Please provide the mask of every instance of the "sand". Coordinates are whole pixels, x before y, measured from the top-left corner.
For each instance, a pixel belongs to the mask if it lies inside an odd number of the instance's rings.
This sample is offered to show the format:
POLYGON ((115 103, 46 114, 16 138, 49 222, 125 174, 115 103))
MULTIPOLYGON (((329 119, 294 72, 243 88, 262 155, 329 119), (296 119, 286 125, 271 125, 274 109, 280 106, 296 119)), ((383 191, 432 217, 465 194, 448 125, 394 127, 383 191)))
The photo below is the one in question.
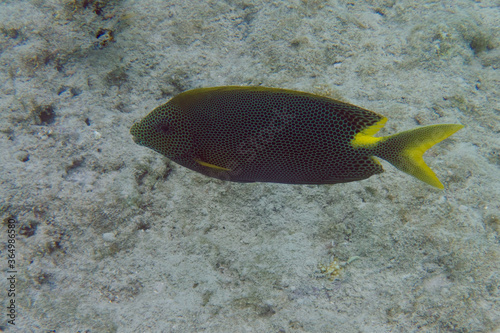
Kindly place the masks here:
POLYGON ((500 206, 500 102, 500 3, 493 0, 398 1, 394 0, 352 1, 190 1, 18 0, 0 2, 0 212, 2 331, 17 332, 315 332, 489 332, 500 331, 500 206), (441 192, 383 162, 386 172, 363 181, 336 185, 300 186, 261 183, 245 184, 223 182, 194 173, 131 141, 129 126, 178 93, 193 88, 223 85, 259 85, 300 90, 330 96, 377 112, 389 118, 382 136, 424 125, 461 122, 466 127, 425 154, 426 160, 446 187, 441 192), (8 296, 8 218, 15 219, 15 297, 8 296), (342 264, 337 276, 323 275, 318 267, 336 261, 342 264), (12 298, 16 303, 15 325, 10 324, 6 308, 12 298))

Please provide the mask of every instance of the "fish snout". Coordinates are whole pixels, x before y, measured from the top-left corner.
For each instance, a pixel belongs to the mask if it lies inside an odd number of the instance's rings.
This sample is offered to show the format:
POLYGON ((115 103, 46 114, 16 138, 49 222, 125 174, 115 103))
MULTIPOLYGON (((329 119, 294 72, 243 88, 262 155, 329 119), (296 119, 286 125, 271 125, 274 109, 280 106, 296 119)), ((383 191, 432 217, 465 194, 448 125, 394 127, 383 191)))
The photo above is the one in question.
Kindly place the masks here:
POLYGON ((141 144, 139 139, 137 135, 138 133, 138 129, 139 123, 135 122, 130 129, 130 133, 132 136, 132 140, 137 144, 141 144))

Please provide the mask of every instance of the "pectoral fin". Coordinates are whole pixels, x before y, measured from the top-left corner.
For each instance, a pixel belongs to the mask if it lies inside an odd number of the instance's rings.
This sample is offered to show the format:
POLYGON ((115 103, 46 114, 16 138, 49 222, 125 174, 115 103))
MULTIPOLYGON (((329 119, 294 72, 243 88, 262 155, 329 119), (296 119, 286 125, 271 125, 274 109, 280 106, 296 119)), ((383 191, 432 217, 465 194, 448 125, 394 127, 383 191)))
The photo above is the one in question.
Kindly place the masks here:
POLYGON ((212 169, 219 170, 227 171, 231 171, 231 169, 226 168, 214 165, 200 160, 195 160, 195 162, 201 165, 212 169))

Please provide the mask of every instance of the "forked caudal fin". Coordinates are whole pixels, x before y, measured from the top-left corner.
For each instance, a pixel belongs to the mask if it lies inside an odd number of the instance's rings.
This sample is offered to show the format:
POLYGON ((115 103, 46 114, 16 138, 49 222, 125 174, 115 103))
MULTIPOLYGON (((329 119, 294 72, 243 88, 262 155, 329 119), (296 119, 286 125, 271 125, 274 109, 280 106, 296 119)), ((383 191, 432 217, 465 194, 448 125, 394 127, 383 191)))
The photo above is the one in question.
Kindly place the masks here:
POLYGON ((465 126, 454 124, 440 124, 427 126, 406 131, 389 136, 381 138, 375 148, 375 155, 389 162, 397 168, 404 172, 413 176, 420 180, 440 189, 445 188, 435 174, 425 163, 422 156, 429 148, 450 136, 465 126))

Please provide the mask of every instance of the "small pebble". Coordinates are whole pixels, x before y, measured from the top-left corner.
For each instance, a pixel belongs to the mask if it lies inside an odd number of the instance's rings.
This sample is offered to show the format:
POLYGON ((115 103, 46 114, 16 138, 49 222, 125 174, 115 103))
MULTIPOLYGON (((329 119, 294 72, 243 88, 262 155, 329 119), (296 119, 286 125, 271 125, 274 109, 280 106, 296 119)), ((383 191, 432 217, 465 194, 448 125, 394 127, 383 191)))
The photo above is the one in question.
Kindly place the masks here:
POLYGON ((102 236, 104 241, 109 242, 111 242, 115 240, 115 236, 114 233, 108 232, 110 233, 104 233, 102 236))
POLYGON ((20 151, 16 153, 15 156, 19 161, 23 162, 27 162, 29 159, 29 154, 27 152, 23 151, 20 151))

